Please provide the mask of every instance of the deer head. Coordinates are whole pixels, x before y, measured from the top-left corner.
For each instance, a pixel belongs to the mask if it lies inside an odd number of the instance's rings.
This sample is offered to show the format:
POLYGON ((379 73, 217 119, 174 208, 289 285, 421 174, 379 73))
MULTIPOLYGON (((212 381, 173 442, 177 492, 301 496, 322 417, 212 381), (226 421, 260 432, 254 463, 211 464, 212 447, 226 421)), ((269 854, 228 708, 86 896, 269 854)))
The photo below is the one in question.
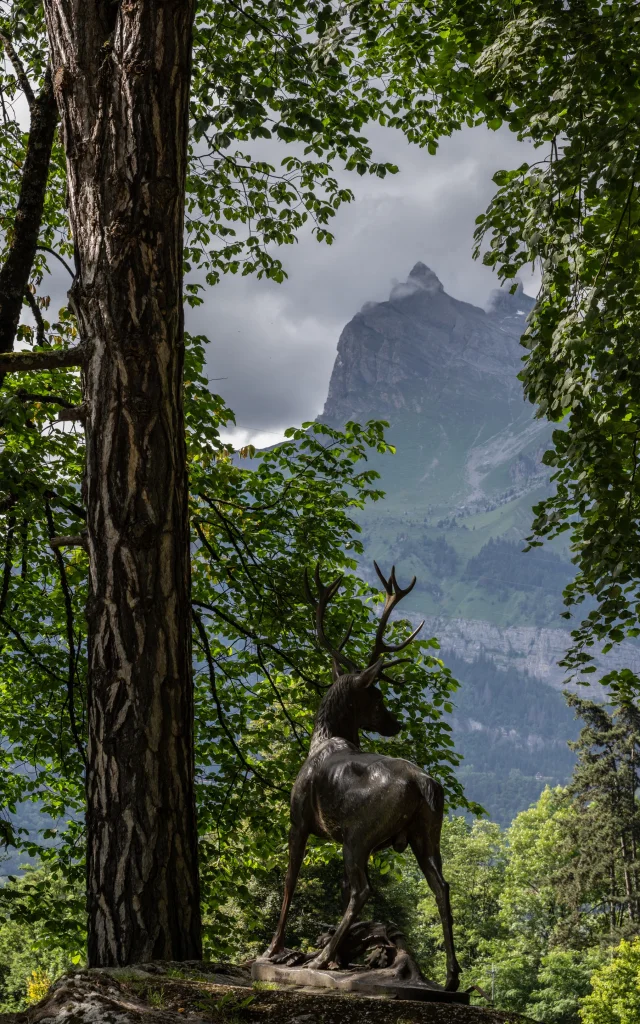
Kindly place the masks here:
POLYGON ((367 666, 363 670, 343 651, 352 631, 353 621, 336 647, 330 641, 325 631, 324 618, 328 604, 339 590, 343 577, 339 577, 327 586, 321 582, 319 563, 315 570, 316 597, 312 592, 306 569, 304 579, 306 596, 315 611, 317 637, 320 645, 332 655, 333 685, 323 700, 316 717, 316 731, 326 736, 341 736, 358 745, 358 733, 360 729, 386 736, 396 735, 401 730, 401 723, 385 705, 382 692, 375 684, 378 679, 385 676, 384 669, 410 660, 405 658, 385 662, 385 655, 402 651, 413 641, 422 628, 423 621, 404 642, 392 645, 385 642, 384 635, 392 610, 415 587, 416 577, 405 590, 399 587, 393 566, 389 580, 385 578, 375 561, 374 566, 386 592, 386 599, 367 666))

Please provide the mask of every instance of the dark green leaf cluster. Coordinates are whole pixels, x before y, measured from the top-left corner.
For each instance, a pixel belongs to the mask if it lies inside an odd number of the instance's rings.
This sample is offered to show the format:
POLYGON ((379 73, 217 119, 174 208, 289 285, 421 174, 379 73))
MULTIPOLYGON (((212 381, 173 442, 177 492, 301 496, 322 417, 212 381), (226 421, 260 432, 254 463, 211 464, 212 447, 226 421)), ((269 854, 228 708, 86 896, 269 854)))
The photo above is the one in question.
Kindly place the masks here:
POLYGON ((613 712, 602 705, 567 694, 567 700, 586 724, 573 747, 578 752, 578 761, 568 792, 576 811, 567 829, 566 842, 573 855, 558 876, 558 883, 563 889, 567 913, 560 927, 561 932, 577 932, 588 938, 594 934, 637 934, 640 929, 640 806, 637 795, 640 788, 640 714, 637 707, 629 701, 613 712))

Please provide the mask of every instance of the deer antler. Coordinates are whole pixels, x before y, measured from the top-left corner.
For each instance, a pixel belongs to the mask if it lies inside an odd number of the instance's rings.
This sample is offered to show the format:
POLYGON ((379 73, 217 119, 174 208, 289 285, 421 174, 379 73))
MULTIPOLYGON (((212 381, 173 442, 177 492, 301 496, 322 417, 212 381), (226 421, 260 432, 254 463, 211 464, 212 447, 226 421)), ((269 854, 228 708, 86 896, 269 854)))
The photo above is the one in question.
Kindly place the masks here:
MULTIPOLYGON (((415 576, 407 588, 403 589, 398 584, 395 573, 395 566, 392 567, 389 579, 385 578, 375 560, 374 565, 377 574, 383 585, 387 596, 378 626, 371 656, 369 662, 369 666, 375 664, 383 654, 396 653, 406 648, 416 637, 424 625, 424 620, 411 634, 405 641, 397 644, 387 644, 384 640, 384 633, 391 613, 400 601, 411 592, 417 582, 415 576)), ((385 669, 404 661, 407 659, 398 659, 385 664, 385 669)))
POLYGON ((323 584, 320 575, 320 563, 316 563, 314 578, 318 596, 317 600, 312 592, 309 580, 307 569, 304 570, 304 587, 307 600, 315 610, 316 622, 316 632, 320 645, 326 649, 336 661, 340 662, 352 672, 358 670, 358 666, 342 652, 350 637, 353 625, 353 619, 344 636, 336 648, 335 648, 326 635, 324 627, 324 616, 328 605, 339 589, 343 579, 342 574, 327 586, 323 584))

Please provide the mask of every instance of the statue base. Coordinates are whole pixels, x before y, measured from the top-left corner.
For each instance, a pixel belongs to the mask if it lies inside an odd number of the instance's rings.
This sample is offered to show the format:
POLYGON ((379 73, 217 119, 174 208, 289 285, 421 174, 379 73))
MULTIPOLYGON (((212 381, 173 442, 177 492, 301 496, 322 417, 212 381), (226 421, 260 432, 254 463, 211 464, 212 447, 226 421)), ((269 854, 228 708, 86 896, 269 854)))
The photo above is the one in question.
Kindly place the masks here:
POLYGON ((258 959, 252 964, 251 979, 304 989, 323 989, 339 993, 354 993, 362 995, 411 1000, 469 1005, 470 999, 469 994, 464 992, 450 992, 434 984, 414 977, 403 981, 396 967, 376 969, 356 966, 349 969, 323 970, 303 966, 284 966, 265 959, 258 959))
MULTIPOLYGON (((341 992, 400 999, 452 1003, 470 1005, 469 993, 452 992, 424 978, 418 966, 409 953, 402 933, 395 925, 371 921, 360 921, 352 924, 336 951, 335 962, 325 969, 313 968, 310 963, 317 954, 284 949, 269 958, 259 958, 252 964, 252 979, 305 989, 325 989, 341 992)), ((334 925, 325 925, 316 942, 319 949, 326 947, 335 932, 334 925)))

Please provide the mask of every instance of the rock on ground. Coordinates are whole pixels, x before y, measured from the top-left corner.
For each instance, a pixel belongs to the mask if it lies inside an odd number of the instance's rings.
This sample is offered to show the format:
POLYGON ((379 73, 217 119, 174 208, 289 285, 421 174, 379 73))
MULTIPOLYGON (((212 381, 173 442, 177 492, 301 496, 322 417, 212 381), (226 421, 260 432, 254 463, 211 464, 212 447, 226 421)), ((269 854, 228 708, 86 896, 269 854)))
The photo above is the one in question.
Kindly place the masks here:
POLYGON ((265 983, 252 982, 249 965, 237 966, 194 962, 190 963, 151 963, 128 969, 103 969, 81 970, 60 978, 43 1000, 21 1013, 0 1015, 0 1024, 182 1024, 339 1024, 533 1024, 527 1017, 495 1010, 451 1004, 433 1004, 304 990, 279 989, 265 983))

